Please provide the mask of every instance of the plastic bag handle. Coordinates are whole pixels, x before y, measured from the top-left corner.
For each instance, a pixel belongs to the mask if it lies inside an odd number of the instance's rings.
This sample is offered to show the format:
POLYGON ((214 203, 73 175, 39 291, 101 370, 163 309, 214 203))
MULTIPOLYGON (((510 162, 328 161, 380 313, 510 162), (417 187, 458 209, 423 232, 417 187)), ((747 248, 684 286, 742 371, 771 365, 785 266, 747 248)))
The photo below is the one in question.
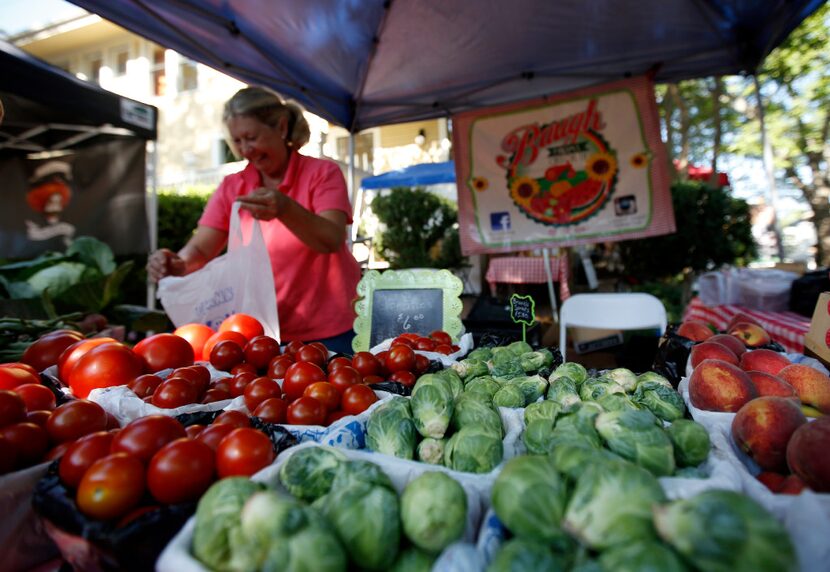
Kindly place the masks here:
POLYGON ((229 224, 228 243, 228 251, 232 251, 237 247, 247 244, 254 240, 258 235, 260 241, 264 241, 261 226, 262 221, 254 219, 248 243, 245 242, 239 213, 240 207, 240 203, 234 200, 232 207, 229 224))

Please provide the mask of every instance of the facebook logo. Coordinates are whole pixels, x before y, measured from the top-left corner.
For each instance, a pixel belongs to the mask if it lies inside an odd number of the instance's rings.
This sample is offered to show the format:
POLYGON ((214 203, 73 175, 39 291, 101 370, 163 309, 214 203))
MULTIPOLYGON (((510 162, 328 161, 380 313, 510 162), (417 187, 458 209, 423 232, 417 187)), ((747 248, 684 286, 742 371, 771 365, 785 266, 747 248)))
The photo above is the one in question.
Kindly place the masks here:
POLYGON ((495 231, 505 231, 510 230, 511 227, 510 216, 508 212, 495 212, 490 214, 491 229, 495 231))

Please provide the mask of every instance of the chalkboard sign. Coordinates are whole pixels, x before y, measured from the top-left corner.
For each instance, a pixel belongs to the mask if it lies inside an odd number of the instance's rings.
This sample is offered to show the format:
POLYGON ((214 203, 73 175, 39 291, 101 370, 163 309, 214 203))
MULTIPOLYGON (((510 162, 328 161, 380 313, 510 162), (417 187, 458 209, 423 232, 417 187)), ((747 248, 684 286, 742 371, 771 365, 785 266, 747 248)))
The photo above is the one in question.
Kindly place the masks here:
POLYGON ((510 299, 511 319, 516 323, 521 323, 527 326, 531 326, 535 320, 535 302, 532 297, 513 294, 510 299))
POLYGON ((435 330, 444 330, 457 341, 462 329, 460 317, 462 305, 459 297, 463 289, 463 283, 448 270, 418 269, 408 270, 368 271, 358 285, 357 291, 360 298, 356 304, 357 317, 354 324, 355 337, 352 348, 356 351, 365 351, 385 340, 406 332, 418 333, 426 335, 435 330))

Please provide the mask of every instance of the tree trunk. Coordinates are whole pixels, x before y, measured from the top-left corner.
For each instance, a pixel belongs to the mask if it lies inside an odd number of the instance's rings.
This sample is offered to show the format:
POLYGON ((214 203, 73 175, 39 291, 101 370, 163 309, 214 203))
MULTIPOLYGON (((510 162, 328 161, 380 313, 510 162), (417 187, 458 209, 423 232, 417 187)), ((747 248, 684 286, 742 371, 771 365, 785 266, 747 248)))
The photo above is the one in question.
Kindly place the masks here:
POLYGON ((680 93, 679 88, 677 84, 669 84, 668 91, 674 105, 679 112, 680 122, 679 134, 680 138, 679 152, 676 157, 677 161, 677 170, 682 173, 683 178, 688 178, 689 156, 689 138, 688 134, 690 121, 688 108, 680 93))
POLYGON ((712 172, 710 180, 710 185, 714 187, 718 186, 718 163, 722 137, 722 123, 720 99, 723 92, 723 83, 721 75, 714 78, 714 89, 711 91, 713 104, 712 111, 714 126, 713 143, 712 172))
POLYGON ((817 236, 816 251, 816 258, 817 264, 821 267, 830 267, 830 188, 826 185, 819 185, 815 186, 811 185, 804 193, 810 204, 813 215, 813 222, 816 229, 817 236))

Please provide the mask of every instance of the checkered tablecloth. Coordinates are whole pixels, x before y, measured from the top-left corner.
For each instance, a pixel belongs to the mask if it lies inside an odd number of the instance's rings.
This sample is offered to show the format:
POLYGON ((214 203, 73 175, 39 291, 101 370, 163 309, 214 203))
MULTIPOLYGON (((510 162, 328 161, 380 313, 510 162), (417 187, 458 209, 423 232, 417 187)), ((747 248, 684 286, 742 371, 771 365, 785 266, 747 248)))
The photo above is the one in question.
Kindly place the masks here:
POLYGON ((697 296, 690 303, 684 311, 683 320, 692 319, 701 320, 712 325, 721 331, 725 329, 732 317, 739 313, 744 313, 756 320, 769 333, 772 338, 783 346, 787 351, 797 353, 804 353, 804 339, 810 327, 810 319, 792 312, 766 312, 735 305, 728 305, 706 306, 697 296))
MULTIPOLYGON (((491 295, 495 296, 497 283, 521 284, 534 283, 547 283, 547 277, 543 257, 495 257, 490 260, 485 277, 490 287, 491 295)), ((563 253, 558 256, 550 256, 550 267, 553 280, 559 283, 560 299, 563 301, 569 297, 568 279, 569 275, 567 254, 563 253)))

